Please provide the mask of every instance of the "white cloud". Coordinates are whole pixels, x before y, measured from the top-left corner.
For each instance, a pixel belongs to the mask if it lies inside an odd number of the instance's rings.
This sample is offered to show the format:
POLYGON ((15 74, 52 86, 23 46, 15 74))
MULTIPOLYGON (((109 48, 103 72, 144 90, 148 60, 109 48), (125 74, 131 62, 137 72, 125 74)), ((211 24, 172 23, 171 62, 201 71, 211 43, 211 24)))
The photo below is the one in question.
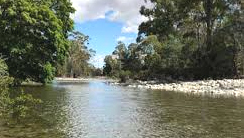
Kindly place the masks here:
POLYGON ((135 39, 131 37, 119 36, 121 37, 117 38, 117 41, 127 42, 132 41, 135 39))
POLYGON ((140 15, 139 11, 141 6, 145 4, 144 0, 71 0, 73 4, 73 5, 76 9, 76 13, 73 16, 76 22, 81 22, 103 18, 108 18, 111 21, 119 22, 123 24, 124 25, 121 31, 124 33, 137 33, 138 31, 138 25, 142 22, 146 20, 146 18, 140 15), (113 13, 112 13, 106 17, 106 13, 110 12, 108 11, 113 11, 113 13))
POLYGON ((122 33, 124 33, 137 32, 138 30, 138 25, 130 25, 132 26, 127 25, 122 28, 122 33))
POLYGON ((90 63, 94 65, 94 66, 98 68, 102 68, 104 64, 105 55, 103 55, 97 54, 97 55, 93 57, 90 61, 90 63))

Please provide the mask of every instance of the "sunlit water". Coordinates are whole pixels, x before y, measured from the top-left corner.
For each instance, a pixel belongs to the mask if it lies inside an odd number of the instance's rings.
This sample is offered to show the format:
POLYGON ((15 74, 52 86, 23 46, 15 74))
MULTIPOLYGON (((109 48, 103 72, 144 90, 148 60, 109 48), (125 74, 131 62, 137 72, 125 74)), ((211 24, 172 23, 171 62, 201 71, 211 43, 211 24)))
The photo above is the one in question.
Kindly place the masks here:
POLYGON ((244 99, 233 97, 222 97, 204 96, 162 91, 154 91, 138 89, 133 89, 124 87, 108 85, 101 80, 82 83, 55 83, 51 86, 39 87, 25 87, 25 92, 32 92, 34 96, 43 100, 43 107, 39 109, 38 116, 28 119, 28 123, 24 125, 18 125, 10 127, 2 124, 0 127, 0 138, 29 138, 110 138, 198 138, 244 138, 244 99))

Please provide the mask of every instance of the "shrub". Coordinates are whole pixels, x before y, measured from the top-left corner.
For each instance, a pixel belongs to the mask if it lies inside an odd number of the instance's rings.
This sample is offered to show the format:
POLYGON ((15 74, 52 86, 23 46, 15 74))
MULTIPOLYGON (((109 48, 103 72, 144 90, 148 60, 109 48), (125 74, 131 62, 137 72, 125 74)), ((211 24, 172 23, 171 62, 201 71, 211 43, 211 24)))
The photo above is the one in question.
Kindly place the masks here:
POLYGON ((21 121, 19 120, 28 116, 26 115, 31 115, 31 113, 36 105, 42 102, 41 101, 41 100, 33 98, 32 95, 28 94, 26 94, 22 92, 19 94, 16 92, 15 91, 12 95, 11 91, 9 91, 9 86, 12 85, 13 81, 13 78, 9 77, 8 72, 8 68, 3 59, 0 58, 0 102, 0 116, 6 119, 6 118, 13 117, 11 118, 18 122, 21 121), (11 96, 14 95, 13 97, 11 96))
POLYGON ((120 70, 119 79, 120 77, 120 82, 124 83, 129 80, 131 73, 130 71, 126 71, 122 70, 121 72, 120 70))
POLYGON ((51 82, 54 78, 56 70, 55 69, 48 61, 47 65, 46 63, 43 69, 44 69, 43 73, 44 72, 42 81, 43 80, 45 81, 43 82, 42 83, 46 84, 51 82))

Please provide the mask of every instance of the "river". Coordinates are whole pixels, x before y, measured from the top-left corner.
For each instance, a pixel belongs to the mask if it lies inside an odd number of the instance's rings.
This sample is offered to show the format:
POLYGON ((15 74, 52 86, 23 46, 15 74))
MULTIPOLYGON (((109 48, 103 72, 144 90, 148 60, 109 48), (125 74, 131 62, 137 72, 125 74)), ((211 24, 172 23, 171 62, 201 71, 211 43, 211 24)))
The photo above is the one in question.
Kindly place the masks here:
POLYGON ((81 83, 55 83, 49 86, 35 86, 22 88, 27 92, 31 92, 35 97, 43 100, 43 104, 38 111, 38 115, 28 119, 28 123, 24 125, 19 125, 8 127, 2 124, 0 127, 0 137, 7 138, 161 138, 244 138, 244 99, 240 97, 230 97, 221 96, 215 97, 208 95, 197 95, 173 92, 159 91, 153 91, 140 89, 136 89, 119 86, 112 86, 107 84, 102 80, 94 80, 81 83))

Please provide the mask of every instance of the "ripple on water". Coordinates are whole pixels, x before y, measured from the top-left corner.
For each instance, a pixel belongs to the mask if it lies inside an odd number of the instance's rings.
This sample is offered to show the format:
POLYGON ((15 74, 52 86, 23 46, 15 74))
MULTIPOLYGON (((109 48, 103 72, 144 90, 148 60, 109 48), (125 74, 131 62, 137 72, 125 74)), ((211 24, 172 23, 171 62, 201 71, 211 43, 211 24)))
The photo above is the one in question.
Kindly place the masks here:
MULTIPOLYGON (((235 97, 218 97, 204 96, 172 92, 156 91, 142 90, 117 86, 110 86, 100 81, 92 81, 94 82, 55 84, 54 86, 38 87, 32 87, 24 89, 27 91, 33 91, 35 96, 40 98, 44 101, 44 105, 39 112, 40 121, 34 121, 28 126, 0 127, 0 138, 14 137, 30 137, 41 138, 45 137, 66 138, 146 138, 144 137, 156 138, 160 137, 165 138, 195 138, 199 137, 204 138, 240 138, 244 137, 244 99, 235 97)), ((38 118, 33 116, 32 119, 35 120, 38 118)))

